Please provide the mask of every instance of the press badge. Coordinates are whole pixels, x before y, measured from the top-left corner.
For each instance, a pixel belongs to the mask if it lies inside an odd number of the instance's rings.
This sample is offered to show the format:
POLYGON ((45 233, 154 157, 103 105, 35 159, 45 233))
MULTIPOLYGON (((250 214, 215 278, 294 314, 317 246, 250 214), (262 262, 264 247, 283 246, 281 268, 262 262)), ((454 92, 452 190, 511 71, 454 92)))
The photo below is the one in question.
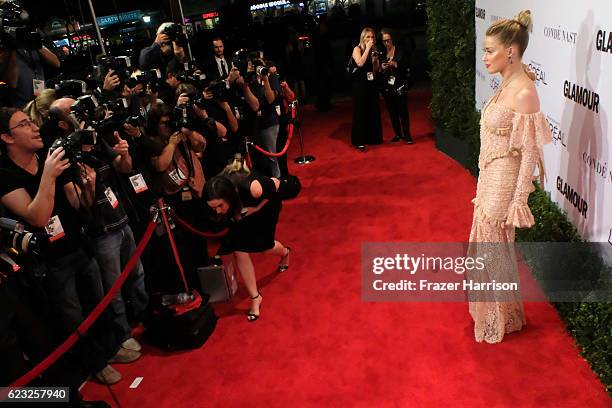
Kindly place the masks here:
POLYGON ((181 197, 182 201, 188 201, 192 200, 193 196, 191 190, 187 188, 181 191, 181 197))
POLYGON ((178 186, 182 185, 187 178, 181 170, 180 168, 176 168, 171 173, 170 171, 169 176, 175 184, 180 185, 178 186))
POLYGON ((391 76, 388 81, 388 84, 392 86, 396 83, 395 82, 396 78, 393 76, 391 76))
POLYGON ((148 187, 142 175, 143 174, 137 174, 130 177, 129 178, 130 181, 134 190, 137 194, 145 191, 148 190, 148 187))
POLYGON ((369 81, 373 81, 374 79, 374 73, 372 72, 367 72, 367 80, 369 81))
POLYGON ((45 89, 45 82, 42 80, 37 79, 33 79, 33 92, 34 96, 39 96, 45 89))
POLYGON ((49 236, 49 242, 54 242, 60 239, 65 236, 65 233, 63 227, 59 218, 57 215, 50 218, 46 227, 44 228, 49 236))
POLYGON ((108 187, 104 192, 109 202, 113 209, 117 208, 117 207, 119 203, 117 198, 114 193, 110 187, 108 187))
POLYGON ((277 116, 281 116, 281 109, 280 105, 276 105, 275 108, 277 116))

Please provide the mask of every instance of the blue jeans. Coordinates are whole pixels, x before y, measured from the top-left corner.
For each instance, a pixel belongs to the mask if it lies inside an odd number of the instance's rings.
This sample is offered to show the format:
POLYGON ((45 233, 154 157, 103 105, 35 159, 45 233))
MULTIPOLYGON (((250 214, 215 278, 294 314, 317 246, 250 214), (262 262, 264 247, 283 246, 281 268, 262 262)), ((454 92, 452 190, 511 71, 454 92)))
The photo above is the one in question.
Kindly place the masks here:
MULTIPOLYGON (((94 240, 94 246, 95 256, 101 270, 102 282, 106 294, 120 275, 123 268, 135 252, 136 245, 131 228, 127 224, 121 229, 109 232, 94 240)), ((129 307, 131 316, 137 319, 141 317, 147 306, 149 297, 145 289, 144 278, 144 270, 139 259, 123 287, 122 291, 119 291, 111 303, 109 309, 110 310, 117 339, 120 343, 131 337, 131 327, 128 321, 126 302, 129 307), (126 295, 125 302, 123 298, 122 293, 126 295)))
MULTIPOLYGON (((277 141, 279 130, 279 125, 277 124, 260 130, 259 135, 259 140, 263 148, 269 152, 273 153, 277 153, 277 141)), ((267 156, 262 154, 259 163, 259 170, 265 175, 269 177, 274 177, 278 178, 281 174, 277 158, 275 157, 267 156)))

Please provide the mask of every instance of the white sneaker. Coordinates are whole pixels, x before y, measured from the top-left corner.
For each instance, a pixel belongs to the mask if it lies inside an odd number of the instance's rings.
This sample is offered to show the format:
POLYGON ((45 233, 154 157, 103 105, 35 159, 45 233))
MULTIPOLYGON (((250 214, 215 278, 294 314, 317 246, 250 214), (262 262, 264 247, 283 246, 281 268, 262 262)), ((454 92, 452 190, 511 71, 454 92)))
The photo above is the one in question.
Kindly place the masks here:
POLYGON ((121 344, 121 347, 125 349, 140 352, 142 349, 141 345, 133 338, 129 338, 121 344))

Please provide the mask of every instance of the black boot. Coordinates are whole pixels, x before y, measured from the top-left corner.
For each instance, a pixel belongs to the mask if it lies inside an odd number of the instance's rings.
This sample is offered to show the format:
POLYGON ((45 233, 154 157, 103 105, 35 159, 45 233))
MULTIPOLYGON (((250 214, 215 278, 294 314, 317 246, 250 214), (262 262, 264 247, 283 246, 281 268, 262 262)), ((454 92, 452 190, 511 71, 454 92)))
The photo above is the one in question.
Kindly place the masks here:
POLYGON ((411 145, 415 143, 414 142, 410 135, 409 134, 405 136, 404 135, 404 140, 407 145, 411 145))

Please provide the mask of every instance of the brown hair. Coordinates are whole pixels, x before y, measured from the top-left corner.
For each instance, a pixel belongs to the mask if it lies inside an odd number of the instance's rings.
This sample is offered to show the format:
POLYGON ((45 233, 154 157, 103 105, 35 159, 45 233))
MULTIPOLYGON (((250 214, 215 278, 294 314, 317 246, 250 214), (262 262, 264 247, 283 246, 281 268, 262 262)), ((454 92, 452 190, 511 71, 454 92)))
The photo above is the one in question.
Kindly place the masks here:
POLYGON ((493 23, 486 31, 486 36, 496 37, 504 46, 509 47, 513 44, 517 44, 519 48, 518 54, 521 58, 528 45, 529 41, 529 32, 531 31, 532 25, 531 10, 523 10, 513 19, 501 19, 493 23))

